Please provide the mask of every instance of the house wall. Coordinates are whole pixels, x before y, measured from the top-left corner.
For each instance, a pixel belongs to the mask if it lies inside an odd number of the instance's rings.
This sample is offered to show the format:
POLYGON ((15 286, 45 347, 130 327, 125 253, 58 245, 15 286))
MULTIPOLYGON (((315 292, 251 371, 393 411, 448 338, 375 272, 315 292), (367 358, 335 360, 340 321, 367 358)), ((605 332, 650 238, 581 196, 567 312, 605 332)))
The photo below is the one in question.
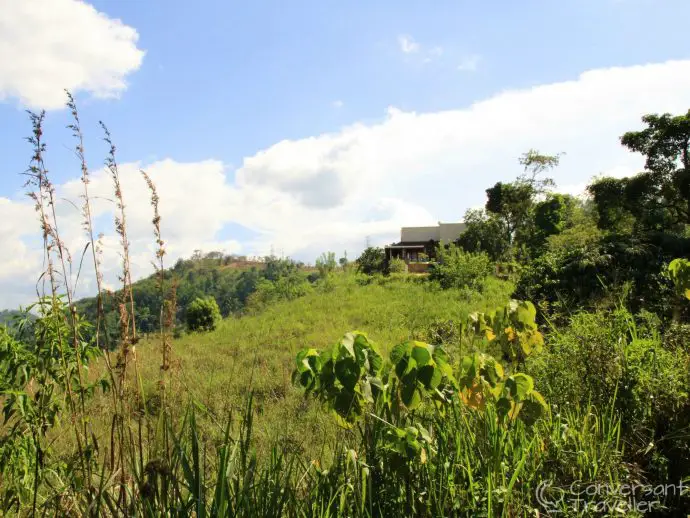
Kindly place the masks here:
POLYGON ((437 226, 432 226, 428 227, 401 227, 401 242, 420 242, 432 240, 439 241, 440 237, 440 228, 437 226))
POLYGON ((440 223, 439 230, 440 237, 440 241, 444 243, 453 242, 465 231, 466 225, 465 223, 440 223))
POLYGON ((428 272, 429 268, 429 263, 411 263, 407 264, 407 269, 408 273, 424 273, 428 272))

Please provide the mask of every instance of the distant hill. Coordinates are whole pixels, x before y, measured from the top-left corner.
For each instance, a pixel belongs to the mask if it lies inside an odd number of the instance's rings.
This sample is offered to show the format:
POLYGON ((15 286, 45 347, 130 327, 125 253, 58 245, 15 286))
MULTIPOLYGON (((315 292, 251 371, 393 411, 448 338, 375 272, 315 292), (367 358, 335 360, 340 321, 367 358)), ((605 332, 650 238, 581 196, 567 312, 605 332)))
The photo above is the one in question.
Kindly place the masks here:
POLYGON ((2 310, 0 313, 0 325, 8 325, 12 324, 15 319, 24 316, 24 313, 17 310, 2 310))
MULTIPOLYGON (((165 278, 168 285, 174 280, 176 284, 177 312, 177 323, 183 323, 185 318, 185 307, 197 297, 213 296, 216 300, 223 316, 240 313, 244 310, 251 295, 256 292, 259 286, 277 282, 281 279, 292 278, 299 283, 307 283, 310 278, 309 272, 315 270, 292 260, 269 257, 261 261, 251 260, 241 257, 212 252, 203 255, 197 252, 191 259, 179 259, 172 268, 166 269, 165 278)), ((133 292, 137 329, 144 334, 158 330, 161 305, 161 296, 156 273, 133 284, 133 292)), ((118 324, 117 302, 120 293, 104 295, 105 322, 108 335, 114 338, 117 334, 118 324)), ((77 310, 90 321, 95 323, 97 315, 97 300, 95 296, 77 301, 77 310)), ((312 273, 311 281, 315 280, 312 273)))

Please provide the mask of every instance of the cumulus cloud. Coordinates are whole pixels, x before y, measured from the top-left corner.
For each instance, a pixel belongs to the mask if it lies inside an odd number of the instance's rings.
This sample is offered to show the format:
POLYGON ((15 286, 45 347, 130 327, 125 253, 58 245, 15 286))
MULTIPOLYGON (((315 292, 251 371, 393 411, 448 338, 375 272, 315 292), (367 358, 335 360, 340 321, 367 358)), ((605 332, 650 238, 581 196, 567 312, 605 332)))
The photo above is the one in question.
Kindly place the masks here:
MULTIPOLYGON (((467 208, 483 204, 486 188, 496 182, 514 179, 521 171, 517 158, 531 147, 547 153, 567 152, 553 176, 562 191, 580 193, 593 175, 605 174, 620 176, 637 172, 644 160, 620 147, 619 136, 626 131, 641 127, 640 116, 652 112, 686 112, 690 103, 690 60, 588 71, 573 80, 500 93, 465 108, 429 113, 408 112, 393 108, 376 124, 353 124, 333 133, 282 141, 245 158, 234 172, 215 159, 190 164, 167 160, 122 165, 122 174, 136 276, 148 273, 153 252, 150 223, 151 211, 139 168, 148 170, 160 191, 164 238, 168 241, 170 260, 191 254, 194 249, 236 251, 252 255, 267 254, 271 248, 308 261, 324 250, 348 250, 351 258, 363 248, 367 235, 375 246, 398 239, 400 226, 433 224, 439 221, 459 221, 467 208), (238 224, 250 230, 252 237, 242 240, 222 239, 224 225, 238 224)), ((26 229, 0 223, 0 242, 11 244, 19 259, 4 259, 0 289, 16 299, 18 279, 26 279, 27 297, 40 268, 40 252, 26 238, 26 229)), ((60 213, 72 223, 64 226, 75 251, 83 245, 77 212, 65 204, 60 213)), ((0 201, 0 222, 23 219, 28 206, 19 201, 0 201)), ((95 171, 91 191, 105 197, 112 197, 106 171, 95 171)), ((117 240, 110 230, 107 235, 109 278, 114 280, 117 267, 117 240)), ((95 206, 100 227, 112 221, 112 203, 100 199, 95 206)), ((76 200, 82 187, 76 179, 58 187, 60 195, 76 200)))
MULTIPOLYGON (((679 112, 687 110, 690 81, 690 61, 674 61, 661 64, 587 71, 574 80, 501 93, 464 109, 427 113, 404 112, 390 107, 385 120, 373 125, 356 124, 334 133, 279 143, 246 159, 236 174, 235 193, 243 213, 232 216, 275 240, 281 240, 286 249, 296 253, 310 245, 308 233, 317 228, 333 228, 342 221, 360 236, 379 234, 379 243, 396 234, 398 222, 407 214, 414 214, 412 224, 461 219, 465 209, 483 202, 485 189, 496 181, 513 179, 521 171, 516 158, 531 147, 550 153, 567 152, 554 176, 557 182, 569 189, 584 187, 591 176, 611 171, 638 171, 643 160, 622 148, 617 139, 624 132, 641 126, 640 117, 647 112, 679 112), (400 201, 401 209, 380 220, 392 225, 382 232, 362 226, 377 220, 371 214, 371 204, 383 197, 400 201)), ((347 238, 324 230, 323 248, 347 238)))
POLYGON ((402 52, 406 54, 416 53, 420 50, 420 46, 411 36, 407 35, 402 35, 398 37, 398 41, 399 47, 402 52))
POLYGON ((16 97, 23 105, 33 108, 54 109, 64 107, 64 89, 88 92, 97 97, 115 97, 126 88, 126 76, 140 67, 145 52, 137 48, 138 35, 136 30, 97 11, 94 7, 79 0, 0 0, 0 100, 16 97))

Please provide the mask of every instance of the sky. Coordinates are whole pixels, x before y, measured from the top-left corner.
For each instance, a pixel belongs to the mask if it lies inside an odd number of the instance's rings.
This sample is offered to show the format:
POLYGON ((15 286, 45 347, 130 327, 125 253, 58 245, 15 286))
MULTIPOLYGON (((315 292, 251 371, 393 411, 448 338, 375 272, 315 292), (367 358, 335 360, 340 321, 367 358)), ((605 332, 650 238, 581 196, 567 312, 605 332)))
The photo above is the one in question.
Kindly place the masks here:
MULTIPOLYGON (((468 208, 483 206, 486 188, 520 175, 519 156, 532 147, 549 154, 566 153, 552 175, 562 192, 581 193, 594 175, 630 175, 642 169, 642 158, 626 152, 618 143, 621 133, 640 128, 643 113, 684 112, 690 108, 690 52, 682 22, 690 17, 688 0, 492 0, 484 2, 457 0, 249 1, 105 0, 0 0, 0 246, 0 309, 30 303, 43 268, 38 219, 22 185, 32 151, 25 139, 31 129, 26 110, 45 111, 46 163, 59 200, 57 207, 61 236, 75 258, 80 256, 86 242, 78 208, 82 187, 63 89, 74 93, 83 126, 97 231, 104 233, 104 277, 108 286, 117 284, 118 248, 113 229, 113 188, 102 165, 107 151, 98 122, 105 121, 116 145, 127 211, 134 277, 150 274, 154 247, 148 194, 139 171, 145 169, 157 185, 168 264, 199 250, 261 256, 272 252, 310 262, 324 250, 355 258, 367 243, 382 245, 397 240, 401 227, 460 221, 468 208)), ((94 276, 84 271, 77 286, 78 297, 94 294, 94 276)))

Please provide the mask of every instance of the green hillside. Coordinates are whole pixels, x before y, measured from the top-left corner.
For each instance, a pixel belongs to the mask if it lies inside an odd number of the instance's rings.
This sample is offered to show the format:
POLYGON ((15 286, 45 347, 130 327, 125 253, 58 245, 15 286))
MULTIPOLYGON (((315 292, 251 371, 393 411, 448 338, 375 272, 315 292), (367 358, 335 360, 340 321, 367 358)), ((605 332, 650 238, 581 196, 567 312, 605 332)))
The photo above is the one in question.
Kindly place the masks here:
MULTIPOLYGON (((304 348, 322 348, 336 341, 348 330, 363 330, 385 349, 411 338, 428 339, 436 323, 465 319, 470 312, 487 310, 506 303, 513 288, 509 282, 490 279, 482 292, 463 293, 457 289, 442 290, 414 277, 382 278, 361 286, 362 277, 353 272, 334 274, 328 288, 318 285, 309 293, 297 299, 278 301, 240 317, 230 317, 221 321, 215 331, 204 333, 187 333, 172 342, 173 366, 171 377, 172 393, 178 408, 183 408, 190 397, 204 406, 208 414, 201 413, 201 421, 206 423, 207 438, 211 443, 219 429, 207 423, 216 420, 223 423, 232 408, 236 411, 244 405, 248 391, 254 391, 257 414, 255 430, 262 446, 280 438, 310 449, 316 444, 305 433, 322 433, 312 427, 319 426, 334 430, 332 420, 321 412, 315 404, 308 405, 309 412, 305 412, 305 399, 301 391, 291 384, 296 352, 304 348)), ((137 343, 136 354, 145 392, 152 398, 156 397, 161 349, 154 335, 137 343)))

